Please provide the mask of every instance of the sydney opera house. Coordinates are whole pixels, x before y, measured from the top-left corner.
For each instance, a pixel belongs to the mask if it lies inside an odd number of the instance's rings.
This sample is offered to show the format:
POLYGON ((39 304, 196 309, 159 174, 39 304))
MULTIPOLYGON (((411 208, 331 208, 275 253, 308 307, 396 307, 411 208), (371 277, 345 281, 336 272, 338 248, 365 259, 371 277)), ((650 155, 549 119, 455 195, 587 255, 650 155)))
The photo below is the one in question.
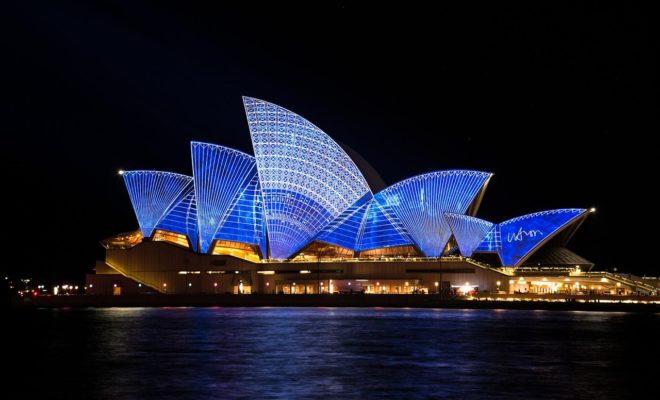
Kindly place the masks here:
POLYGON ((101 241, 107 254, 89 280, 90 292, 104 292, 110 284, 115 294, 143 290, 171 293, 272 293, 284 294, 317 293, 468 293, 561 292, 594 290, 611 292, 627 286, 589 271, 594 265, 565 247, 593 209, 563 208, 536 212, 499 222, 487 221, 476 216, 492 173, 468 170, 430 171, 385 187, 366 178, 369 167, 355 152, 343 147, 306 119, 280 106, 254 98, 243 97, 254 156, 213 143, 191 142, 192 175, 152 170, 121 171, 139 229, 101 241))

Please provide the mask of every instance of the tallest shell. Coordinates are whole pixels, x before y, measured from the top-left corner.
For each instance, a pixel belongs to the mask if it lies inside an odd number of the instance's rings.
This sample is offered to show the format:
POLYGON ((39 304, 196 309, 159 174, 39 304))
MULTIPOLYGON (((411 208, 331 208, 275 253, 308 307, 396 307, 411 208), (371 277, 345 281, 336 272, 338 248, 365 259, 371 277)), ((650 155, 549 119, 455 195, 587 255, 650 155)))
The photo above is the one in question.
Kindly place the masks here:
POLYGON ((271 259, 288 258, 308 243, 328 224, 365 195, 372 193, 365 179, 352 160, 339 145, 320 129, 302 117, 277 105, 256 98, 243 97, 261 185, 271 259))

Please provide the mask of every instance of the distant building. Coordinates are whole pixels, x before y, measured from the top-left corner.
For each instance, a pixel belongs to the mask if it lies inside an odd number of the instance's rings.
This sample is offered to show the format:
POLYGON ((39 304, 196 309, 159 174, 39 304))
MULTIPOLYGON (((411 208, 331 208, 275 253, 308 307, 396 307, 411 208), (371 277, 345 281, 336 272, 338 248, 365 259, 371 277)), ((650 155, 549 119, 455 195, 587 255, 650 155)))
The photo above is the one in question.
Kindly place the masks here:
MULTIPOLYGON (((509 292, 535 289, 519 273, 536 271, 540 289, 541 271, 551 269, 561 276, 586 272, 594 265, 564 248, 591 210, 580 208, 565 208, 534 213, 495 224, 475 217, 492 173, 467 170, 434 171, 412 177, 374 193, 351 156, 325 133, 301 116, 267 101, 243 97, 255 156, 218 145, 192 141, 192 176, 160 171, 122 171, 123 177, 140 229, 101 241, 106 249, 106 264, 118 273, 162 293, 311 293, 326 292, 415 293, 489 291, 509 292)), ((566 281, 552 280, 546 290, 571 290, 566 281)))

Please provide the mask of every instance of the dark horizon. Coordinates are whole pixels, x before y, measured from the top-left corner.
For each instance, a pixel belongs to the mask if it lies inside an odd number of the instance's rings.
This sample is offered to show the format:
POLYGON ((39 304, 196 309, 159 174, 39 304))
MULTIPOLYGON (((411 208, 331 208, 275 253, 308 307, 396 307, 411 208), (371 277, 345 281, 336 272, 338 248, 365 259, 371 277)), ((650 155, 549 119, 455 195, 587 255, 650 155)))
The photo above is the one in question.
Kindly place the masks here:
POLYGON ((201 140, 253 153, 240 96, 252 96, 281 105, 305 117, 336 140, 352 148, 374 167, 388 185, 419 173, 444 169, 476 169, 494 173, 477 216, 496 222, 532 212, 556 208, 596 208, 567 247, 603 268, 658 275, 660 269, 645 256, 652 237, 635 234, 649 231, 644 207, 651 172, 652 150, 649 138, 657 129, 656 43, 651 37, 650 11, 629 6, 575 5, 552 8, 487 6, 477 9, 444 7, 439 11, 359 8, 328 4, 318 9, 261 8, 256 10, 201 4, 103 2, 93 5, 75 1, 26 3, 11 0, 0 13, 6 86, 4 166, 7 178, 5 247, 24 256, 22 263, 5 265, 10 274, 46 279, 83 277, 104 254, 98 240, 138 227, 117 169, 156 169, 191 174, 189 141, 201 140))

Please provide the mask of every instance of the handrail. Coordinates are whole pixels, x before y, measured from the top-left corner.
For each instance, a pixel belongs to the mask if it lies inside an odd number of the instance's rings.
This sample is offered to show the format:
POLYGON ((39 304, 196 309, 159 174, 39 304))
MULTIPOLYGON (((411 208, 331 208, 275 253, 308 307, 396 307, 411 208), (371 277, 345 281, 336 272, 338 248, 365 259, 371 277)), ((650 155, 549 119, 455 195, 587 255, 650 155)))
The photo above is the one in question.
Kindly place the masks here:
POLYGON ((641 288, 647 291, 654 292, 658 290, 657 288, 647 283, 627 278, 619 274, 615 274, 607 271, 595 271, 591 272, 585 272, 583 276, 600 276, 624 283, 630 286, 641 288))

